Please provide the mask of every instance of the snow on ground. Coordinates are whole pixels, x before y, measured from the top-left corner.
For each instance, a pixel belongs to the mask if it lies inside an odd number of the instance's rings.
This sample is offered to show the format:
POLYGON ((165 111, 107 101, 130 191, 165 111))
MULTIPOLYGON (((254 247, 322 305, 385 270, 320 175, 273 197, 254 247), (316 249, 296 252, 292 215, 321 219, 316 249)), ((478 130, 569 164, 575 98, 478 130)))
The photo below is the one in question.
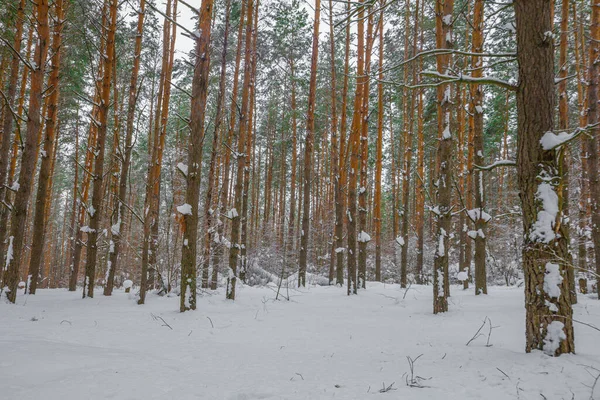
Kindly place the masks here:
MULTIPOLYGON (((406 293, 397 286, 370 283, 367 290, 350 297, 338 287, 311 287, 301 291, 290 291, 290 301, 274 301, 273 288, 242 287, 235 302, 225 301, 223 292, 199 298, 197 311, 179 314, 177 297, 148 296, 146 306, 138 306, 131 295, 118 291, 111 297, 104 297, 99 290, 95 298, 82 300, 80 294, 59 290, 39 290, 36 296, 19 296, 17 306, 0 302, 0 399, 83 399, 414 399, 600 399, 600 383, 593 394, 591 388, 600 365, 600 332, 579 324, 575 325, 577 354, 552 358, 540 352, 525 355, 523 292, 521 288, 490 288, 490 295, 475 297, 472 292, 453 287, 449 313, 433 316, 431 287, 414 286, 406 293), (408 357, 417 358, 413 374, 423 388, 407 386, 408 357), (487 347, 489 323, 481 331, 482 335, 466 346, 487 316, 494 327, 487 347), (390 391, 380 394, 380 388, 393 384, 390 391)), ((580 303, 575 306, 575 319, 600 326, 600 302, 591 296, 580 296, 580 303)))

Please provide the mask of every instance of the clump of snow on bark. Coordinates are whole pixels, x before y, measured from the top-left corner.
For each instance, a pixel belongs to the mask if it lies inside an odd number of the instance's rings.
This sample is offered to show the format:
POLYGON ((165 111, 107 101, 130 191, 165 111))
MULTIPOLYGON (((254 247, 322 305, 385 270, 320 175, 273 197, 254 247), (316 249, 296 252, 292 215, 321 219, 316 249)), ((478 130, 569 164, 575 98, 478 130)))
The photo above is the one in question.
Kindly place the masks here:
POLYGON ((484 211, 480 208, 474 208, 476 209, 468 210, 468 214, 471 219, 475 221, 475 220, 482 219, 487 223, 488 222, 492 219, 491 215, 490 215, 484 211))
POLYGON ((133 286, 133 282, 130 280, 125 280, 123 283, 123 287, 126 289, 132 288, 133 286))
POLYGON ((437 292, 437 297, 444 297, 444 276, 442 271, 441 270, 437 270, 437 288, 438 294, 437 292))
POLYGON ((9 245, 7 251, 6 257, 5 268, 9 269, 8 268, 10 263, 13 259, 13 244, 14 236, 10 236, 9 239, 9 245))
POLYGON ((177 169, 185 176, 187 177, 188 173, 188 166, 182 163, 178 163, 177 165, 177 169))
POLYGON ((238 217, 239 215, 236 209, 237 208, 231 208, 227 213, 227 218, 232 219, 238 217))
POLYGON ((543 286, 544 290, 551 298, 555 298, 559 299, 561 294, 561 290, 560 285, 562 284, 563 278, 560 273, 560 269, 559 265, 554 263, 548 262, 545 267, 545 271, 544 282, 543 286))
POLYGON ((550 131, 549 131, 544 134, 540 140, 541 145, 544 150, 550 150, 560 146, 573 138, 574 134, 570 134, 566 132, 560 132, 556 134, 550 131))
POLYGON ((442 134, 442 138, 445 140, 451 139, 452 136, 450 130, 450 114, 448 111, 445 116, 445 126, 444 130, 442 134))
POLYGON ((189 204, 186 203, 184 204, 176 207, 177 211, 183 215, 192 215, 192 206, 189 204))
POLYGON ((445 255, 445 250, 444 239, 446 235, 446 231, 442 228, 440 229, 440 233, 438 236, 437 256, 442 257, 445 255))
POLYGON ((544 339, 544 343, 543 350, 545 354, 553 356, 558 348, 560 347, 560 341, 567 339, 566 335, 564 331, 564 324, 559 321, 552 321, 547 327, 547 333, 544 339))
POLYGON ((401 246, 404 246, 405 242, 403 237, 402 236, 398 236, 397 238, 396 236, 396 243, 401 246))
POLYGON ((468 280, 468 273, 465 271, 460 271, 457 275, 457 279, 460 281, 464 281, 468 280))
POLYGON ((371 239, 370 235, 363 231, 361 231, 358 236, 357 241, 360 242, 365 242, 365 243, 370 241, 371 239))
POLYGON ((91 233, 95 232, 95 229, 93 229, 86 225, 86 226, 81 227, 80 230, 82 232, 87 233, 91 233))
POLYGON ((556 235, 553 228, 558 212, 558 197, 551 184, 542 181, 538 187, 536 194, 537 199, 542 202, 542 208, 538 213, 537 220, 533 225, 530 235, 530 240, 544 243, 548 243, 555 239, 556 235))

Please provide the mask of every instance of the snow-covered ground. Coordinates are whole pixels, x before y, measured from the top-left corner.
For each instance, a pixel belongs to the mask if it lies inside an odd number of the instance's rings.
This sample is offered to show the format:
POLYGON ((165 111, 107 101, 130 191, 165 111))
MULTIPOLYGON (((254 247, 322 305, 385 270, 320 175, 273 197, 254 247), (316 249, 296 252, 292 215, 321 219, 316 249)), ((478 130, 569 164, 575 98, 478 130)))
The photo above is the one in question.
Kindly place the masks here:
MULTIPOLYGON (((199 297, 198 311, 179 314, 179 298, 150 295, 145 306, 138 306, 130 295, 118 290, 111 298, 97 292, 95 298, 82 300, 79 293, 70 293, 65 290, 39 290, 36 296, 19 296, 17 306, 0 301, 0 399, 7 399, 348 399, 388 398, 393 399, 600 399, 600 382, 593 393, 591 388, 600 369, 600 332, 579 324, 575 325, 577 354, 552 358, 540 352, 525 355, 523 291, 519 288, 490 288, 490 295, 475 297, 472 292, 453 287, 449 313, 433 316, 431 287, 414 286, 406 293, 397 286, 372 283, 357 296, 346 297, 344 289, 333 287, 311 287, 301 291, 290 291, 290 301, 275 301, 272 288, 241 287, 236 302, 225 301, 223 292, 199 297), (407 357, 418 358, 414 365, 414 387, 406 386, 411 377, 407 357), (479 337, 466 346, 487 316, 489 320, 479 337), (493 327, 488 347, 489 321, 493 327), (383 386, 391 390, 380 394, 383 386)), ((580 303, 575 306, 575 319, 600 326, 600 302, 593 297, 580 296, 580 303)))

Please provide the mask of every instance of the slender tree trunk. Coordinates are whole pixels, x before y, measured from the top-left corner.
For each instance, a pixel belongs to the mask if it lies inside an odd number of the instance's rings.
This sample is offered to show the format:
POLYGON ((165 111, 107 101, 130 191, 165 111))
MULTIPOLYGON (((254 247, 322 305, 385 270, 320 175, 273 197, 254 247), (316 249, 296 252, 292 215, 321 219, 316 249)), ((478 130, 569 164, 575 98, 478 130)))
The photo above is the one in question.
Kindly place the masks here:
POLYGON ((381 281, 381 221, 382 167, 383 139, 384 109, 383 69, 384 51, 384 16, 383 7, 385 2, 382 0, 381 5, 382 9, 379 17, 380 19, 379 24, 380 28, 379 37, 379 74, 378 72, 379 80, 377 87, 378 91, 378 113, 377 126, 376 161, 375 184, 374 209, 375 247, 375 281, 381 281))
MULTIPOLYGON (((596 124, 600 121, 600 112, 598 104, 598 93, 600 81, 600 0, 592 0, 591 6, 592 10, 590 29, 589 61, 588 84, 587 98, 588 106, 588 125, 592 126, 596 124)), ((592 222, 591 226, 595 257, 596 274, 600 277, 600 177, 598 171, 599 162, 598 157, 600 134, 600 128, 594 127, 591 131, 587 142, 588 152, 587 164, 588 168, 589 184, 591 207, 591 216, 592 222)), ((600 283, 597 287, 597 291, 600 297, 600 283)))
POLYGON ((205 115, 207 102, 210 61, 211 22, 213 9, 213 0, 203 0, 200 11, 199 26, 200 35, 196 39, 196 56, 192 86, 191 114, 190 119, 190 143, 188 157, 188 169, 186 179, 187 186, 186 193, 186 203, 178 207, 178 211, 184 216, 183 223, 184 227, 181 266, 181 282, 180 311, 196 310, 196 268, 198 212, 202 150, 205 133, 205 115))
POLYGON ((235 293, 238 270, 237 268, 239 251, 241 246, 241 220, 239 212, 242 212, 243 201, 242 197, 243 189, 244 168, 246 167, 246 158, 244 154, 246 143, 246 137, 249 127, 249 123, 248 116, 250 104, 249 94, 252 81, 252 32, 254 25, 253 19, 254 13, 254 0, 248 0, 246 14, 246 37, 244 63, 244 78, 243 82, 241 110, 239 118, 239 131, 236 158, 237 163, 236 168, 236 175, 234 201, 234 208, 228 212, 229 216, 232 221, 231 240, 231 244, 229 258, 229 268, 226 295, 226 299, 235 300, 235 293))
MULTIPOLYGON (((335 53, 335 47, 333 21, 333 1, 329 0, 329 24, 330 28, 329 32, 330 48, 331 84, 331 148, 332 153, 331 162, 333 183, 334 199, 337 211, 337 204, 341 201, 340 196, 341 194, 339 178, 339 163, 340 143, 338 139, 337 101, 336 80, 335 53)), ((333 248, 329 278, 329 283, 333 284, 335 277, 335 267, 336 259, 335 255, 343 251, 337 247, 342 235, 342 229, 337 229, 342 227, 342 215, 338 216, 337 212, 334 215, 335 217, 332 241, 332 248, 333 248)))
MULTIPOLYGON (((245 161, 243 190, 242 195, 241 236, 240 261, 241 261, 240 278, 245 284, 248 265, 247 249, 248 243, 247 237, 248 231, 248 196, 250 180, 250 173, 252 145, 254 136, 255 124, 253 126, 255 106, 255 85, 256 67, 257 59, 256 52, 258 29, 257 23, 258 21, 258 13, 259 1, 256 0, 254 12, 256 24, 253 26, 252 37, 252 44, 251 79, 250 83, 249 100, 248 127, 246 135, 246 140, 244 153, 245 161)), ((275 213, 274 215, 274 225, 275 223, 275 213)))
MULTIPOLYGON (((587 159, 588 155, 588 139, 587 135, 582 135, 580 146, 580 155, 581 169, 579 183, 578 224, 578 265, 579 273, 588 270, 588 254, 587 250, 588 234, 589 227, 588 222, 587 208, 589 203, 589 183, 587 159)), ((583 41, 580 37, 581 24, 577 14, 577 2, 572 2, 573 14, 573 20, 574 46, 576 70, 579 119, 579 127, 585 127, 587 124, 587 106, 585 89, 584 84, 585 80, 584 73, 582 66, 582 59, 584 58, 583 45, 583 41), (580 46, 583 48, 580 52, 580 46)), ((587 287, 587 282, 584 277, 584 283, 587 287)))
MULTIPOLYGON (((239 71, 241 62, 243 30, 244 24, 243 22, 246 9, 246 0, 242 0, 241 5, 240 20, 237 35, 237 42, 235 66, 233 77, 233 86, 231 95, 232 99, 230 107, 230 113, 227 137, 226 139, 227 151, 225 151, 222 169, 223 174, 222 183, 219 199, 219 208, 221 216, 226 214, 229 200, 230 174, 230 169, 231 151, 235 126, 238 102, 239 71)), ((216 243, 214 261, 213 263, 218 269, 223 257, 225 223, 220 223, 217 232, 220 241, 216 243)), ((216 290, 216 276, 212 284, 216 290)))
POLYGON ((310 242, 310 201, 312 173, 313 150, 315 131, 316 80, 317 75, 320 14, 320 0, 315 0, 315 8, 313 32, 312 46, 311 67, 308 102, 307 119, 304 160, 303 187, 303 202, 301 236, 299 259, 299 265, 298 286, 303 288, 306 284, 306 278, 308 247, 310 242))
MULTIPOLYGON (((486 263, 486 227, 490 217, 485 213, 484 172, 480 170, 474 171, 473 190, 476 208, 469 211, 470 218, 474 220, 475 230, 469 236, 474 239, 475 245, 474 259, 475 263, 475 294, 487 294, 486 263)), ((473 118, 473 132, 474 164, 479 165, 485 165, 483 139, 483 101, 484 95, 482 86, 477 84, 471 84, 470 118, 473 118)), ((483 53, 483 36, 484 0, 475 0, 472 37, 472 53, 483 53)), ((481 78, 483 74, 481 57, 472 56, 471 60, 472 78, 481 78)))
MULTIPOLYGON (((20 52, 24 26, 26 0, 20 0, 16 16, 13 48, 14 52, 11 57, 10 70, 10 75, 8 79, 8 88, 5 101, 2 125, 2 135, 0 139, 0 201, 5 201, 8 197, 7 187, 13 186, 11 181, 7 180, 7 175, 11 145, 11 134, 13 130, 13 124, 15 119, 13 115, 19 77, 20 58, 15 54, 20 52)), ((0 287, 4 286, 1 282, 5 265, 6 235, 8 231, 7 223, 10 212, 7 207, 0 206, 0 262, 0 287)), ((28 68, 24 65, 23 70, 23 75, 27 73, 28 68)), ((19 127, 19 121, 16 121, 17 133, 18 135, 19 127)))
POLYGON ((350 166, 348 192, 348 202, 347 221, 348 232, 347 236, 348 240, 348 272, 347 291, 348 295, 357 293, 357 240, 356 219, 358 218, 357 211, 357 187, 360 143, 361 127, 364 120, 362 104, 362 100, 366 77, 364 75, 364 47, 364 1, 362 0, 357 16, 358 20, 357 29, 358 34, 357 53, 357 80, 355 92, 354 104, 349 151, 350 157, 350 166))
MULTIPOLYGON (((559 117, 558 128, 562 131, 569 129, 569 109, 567 89, 568 64, 567 55, 568 50, 569 8, 569 0, 562 0, 561 5, 560 39, 559 56, 559 77, 560 81, 558 85, 559 99, 559 117)), ((564 203, 564 215, 567 220, 569 217, 569 161, 570 157, 567 157, 570 148, 566 145, 560 152, 559 168, 562 175, 562 183, 559 189, 559 195, 564 203)), ((575 270, 573 266, 573 259, 571 251, 568 251, 567 277, 569 284, 572 305, 577 303, 577 294, 575 286, 575 270)), ((570 233, 569 224, 565 224, 564 231, 567 236, 566 241, 570 249, 570 233)))
POLYGON ((367 206, 367 186, 368 174, 367 170, 368 158, 368 134, 369 103, 370 81, 366 78, 370 73, 370 67, 372 43, 373 23, 373 14, 369 8, 369 14, 367 26, 367 33, 365 51, 365 79, 363 87, 362 106, 362 121, 360 135, 360 187, 358 195, 358 201, 359 205, 358 210, 359 234, 357 239, 358 243, 358 286, 362 288, 366 288, 366 263, 367 255, 366 250, 367 244, 370 240, 370 237, 366 231, 368 207, 367 206))
POLYGON ((133 147, 133 136, 135 115, 138 93, 138 78, 140 66, 141 51, 143 32, 143 28, 146 0, 140 0, 138 12, 138 17, 134 51, 134 56, 129 87, 127 111, 126 130, 124 149, 120 171, 118 195, 114 199, 114 209, 111 218, 111 225, 110 234, 111 236, 109 249, 108 278, 104 291, 104 295, 111 295, 114 284, 114 276, 117 269, 122 246, 121 242, 124 216, 127 210, 125 205, 127 194, 127 190, 132 151, 133 147))
POLYGON ((562 233, 562 208, 556 192, 557 184, 561 177, 557 175, 557 158, 554 150, 544 150, 540 142, 543 135, 553 130, 554 98, 555 93, 553 49, 553 38, 546 33, 552 31, 551 9, 550 2, 543 0, 517 0, 514 4, 515 8, 517 36, 517 59, 519 66, 519 86, 517 92, 518 143, 517 172, 523 214, 524 244, 522 256, 525 280, 526 330, 526 351, 540 349, 551 355, 574 352, 574 335, 572 321, 572 311, 564 261, 567 250, 565 237, 562 233))
MULTIPOLYGON (((434 212, 436 220, 436 231, 433 280, 434 314, 448 311, 449 281, 449 236, 451 227, 452 211, 452 188, 453 178, 452 174, 453 144, 451 129, 451 120, 452 108, 450 84, 443 84, 438 86, 437 92, 438 108, 438 124, 439 144, 437 158, 439 166, 439 172, 437 182, 437 208, 434 212)), ((438 49, 453 49, 452 34, 452 19, 454 0, 436 0, 436 44, 438 49)), ((450 55, 439 55, 437 59, 437 72, 444 74, 450 65, 450 55)))
POLYGON ((58 0, 54 3, 55 13, 55 23, 52 41, 51 73, 49 79, 48 86, 51 92, 48 102, 48 112, 46 121, 44 142, 35 205, 35 213, 33 225, 33 240, 31 250, 31 256, 28 275, 32 277, 28 289, 30 294, 35 294, 38 282, 38 277, 42 260, 45 239, 47 214, 50 208, 48 202, 51 192, 51 182, 54 163, 53 163, 58 137, 58 107, 60 88, 60 74, 62 30, 64 22, 64 11, 63 0, 58 0))
MULTIPOLYGON (((338 169, 339 173, 338 191, 336 194, 336 203, 335 207, 336 223, 335 231, 336 245, 336 279, 337 285, 343 286, 344 280, 344 240, 343 236, 344 220, 344 212, 346 205, 346 195, 348 144, 346 139, 347 123, 347 110, 348 86, 350 46, 350 23, 346 25, 345 50, 344 73, 342 95, 342 106, 340 122, 339 161, 338 169)), ((347 14, 351 8, 349 2, 346 7, 347 14)))
POLYGON ((110 97, 113 68, 113 62, 115 54, 115 39, 117 20, 118 0, 109 0, 109 17, 106 42, 106 54, 101 53, 104 64, 100 102, 98 109, 98 127, 95 163, 93 172, 92 201, 91 207, 87 211, 89 215, 89 225, 86 255, 86 262, 85 277, 83 291, 83 297, 93 297, 96 272, 96 263, 98 232, 100 228, 100 219, 102 212, 102 200, 103 194, 102 187, 104 180, 104 157, 108 118, 108 113, 110 105, 110 97))
MULTIPOLYGON (((215 237, 215 224, 221 224, 220 217, 218 216, 218 209, 214 203, 213 194, 214 189, 218 187, 218 170, 217 166, 220 149, 220 133, 223 116, 225 93, 227 56, 231 0, 227 0, 225 7, 225 24, 223 48, 221 58, 221 67, 219 83, 219 91, 217 101, 217 109, 216 113, 211 156, 209 169, 208 180, 204 209, 204 228, 205 232, 202 270, 203 274, 202 287, 208 288, 208 280, 209 268, 211 257, 211 249, 213 245, 215 237)), ((216 272, 219 266, 213 263, 213 279, 211 279, 211 285, 216 284, 216 272)), ((218 242, 219 238, 217 235, 216 239, 218 242)))
POLYGON ((8 287, 7 296, 9 301, 15 303, 21 263, 24 258, 22 254, 24 249, 25 225, 35 166, 35 157, 42 117, 40 113, 42 105, 45 67, 50 41, 50 35, 48 21, 48 12, 49 8, 47 0, 38 0, 35 6, 36 13, 37 35, 31 81, 27 119, 27 129, 25 143, 23 150, 21 166, 15 200, 12 210, 10 235, 8 239, 8 249, 6 253, 6 277, 5 282, 8 287))
MULTIPOLYGON (((403 95, 402 99, 403 107, 403 132, 404 143, 403 147, 404 151, 404 164, 402 180, 402 189, 401 210, 400 214, 401 218, 401 237, 400 282, 401 288, 406 288, 407 284, 408 256, 408 233, 410 209, 410 187, 411 167, 413 150, 412 149, 413 138, 412 119, 409 115, 412 115, 412 104, 409 104, 409 92, 407 88, 403 88, 403 95)), ((409 32, 407 28, 405 35, 404 53, 405 59, 409 59, 409 32)), ((406 0, 405 7, 405 26, 409 27, 410 7, 410 2, 406 0)), ((409 65, 405 65, 403 74, 404 82, 408 82, 409 78, 409 65)), ((418 10, 418 2, 416 7, 418 10)))

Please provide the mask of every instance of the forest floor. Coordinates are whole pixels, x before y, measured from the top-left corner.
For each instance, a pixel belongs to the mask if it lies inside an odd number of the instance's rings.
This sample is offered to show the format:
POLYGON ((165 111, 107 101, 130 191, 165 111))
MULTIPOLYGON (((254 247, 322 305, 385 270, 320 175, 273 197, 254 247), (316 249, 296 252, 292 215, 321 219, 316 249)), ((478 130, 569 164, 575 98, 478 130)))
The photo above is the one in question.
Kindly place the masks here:
MULTIPOLYGON (((0 398, 5 399, 284 399, 536 399, 600 399, 600 382, 592 389, 600 370, 600 332, 580 324, 575 325, 577 354, 552 358, 540 352, 525 355, 523 288, 491 287, 489 296, 477 296, 453 285, 449 313, 433 316, 431 287, 413 286, 407 292, 396 285, 371 283, 357 296, 346 297, 344 288, 315 286, 289 292, 291 300, 275 301, 274 287, 240 287, 236 302, 225 301, 223 290, 198 298, 198 311, 178 313, 179 298, 150 295, 145 306, 137 306, 134 297, 118 289, 112 297, 104 297, 99 290, 95 297, 82 300, 79 294, 61 290, 40 290, 36 296, 20 295, 16 306, 0 301, 0 398), (487 317, 487 321, 480 334, 467 346, 487 317), (411 374, 408 357, 416 361, 411 374)), ((593 296, 580 296, 574 312, 576 320, 600 326, 600 302, 593 296)))

